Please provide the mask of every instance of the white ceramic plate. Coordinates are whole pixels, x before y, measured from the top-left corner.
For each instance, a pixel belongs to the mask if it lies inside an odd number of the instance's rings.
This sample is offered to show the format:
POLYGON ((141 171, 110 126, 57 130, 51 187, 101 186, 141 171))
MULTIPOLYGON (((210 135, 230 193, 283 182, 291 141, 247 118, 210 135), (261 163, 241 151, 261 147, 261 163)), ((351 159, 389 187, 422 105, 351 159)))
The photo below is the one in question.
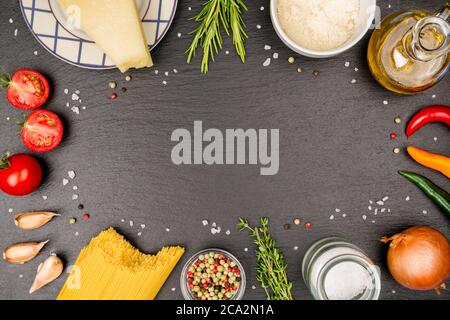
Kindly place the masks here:
MULTIPOLYGON (((109 69, 116 67, 88 36, 80 30, 71 30, 68 26, 67 19, 62 9, 56 0, 19 0, 21 11, 30 30, 41 45, 51 53, 60 59, 70 64, 89 69, 109 69)), ((178 0, 135 0, 142 19, 143 26, 149 48, 150 51, 162 40, 169 28, 174 18, 178 0)))

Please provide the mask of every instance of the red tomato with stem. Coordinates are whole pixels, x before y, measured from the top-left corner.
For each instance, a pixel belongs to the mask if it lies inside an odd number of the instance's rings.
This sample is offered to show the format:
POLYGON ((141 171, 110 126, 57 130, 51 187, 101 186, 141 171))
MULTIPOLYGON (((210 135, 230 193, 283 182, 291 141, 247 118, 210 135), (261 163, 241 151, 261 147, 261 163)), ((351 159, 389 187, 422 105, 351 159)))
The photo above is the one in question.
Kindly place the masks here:
POLYGON ((8 152, 6 152, 0 161, 0 189, 7 194, 15 196, 22 196, 30 194, 38 188, 42 179, 42 170, 40 165, 34 157, 26 154, 17 154, 10 156, 8 152))
POLYGON ((63 134, 63 126, 61 120, 55 113, 45 110, 36 110, 31 113, 22 124, 23 125, 22 132, 22 140, 24 144, 30 151, 37 152, 47 152, 56 148, 61 142, 63 134))
POLYGON ((0 87, 6 88, 6 97, 10 104, 15 107, 20 109, 29 110, 35 109, 43 105, 48 99, 50 92, 49 84, 46 78, 40 73, 32 69, 19 69, 11 76, 0 72, 0 87))

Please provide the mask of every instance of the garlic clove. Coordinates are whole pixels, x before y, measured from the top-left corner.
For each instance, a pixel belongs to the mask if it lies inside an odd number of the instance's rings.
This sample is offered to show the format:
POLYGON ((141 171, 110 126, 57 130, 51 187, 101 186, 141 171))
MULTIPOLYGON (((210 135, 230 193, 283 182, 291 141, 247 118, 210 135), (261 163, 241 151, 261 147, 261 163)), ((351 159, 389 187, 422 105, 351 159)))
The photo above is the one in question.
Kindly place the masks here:
POLYGON ((49 240, 42 242, 36 242, 18 243, 10 246, 4 249, 3 254, 3 259, 8 262, 12 264, 23 264, 33 259, 37 255, 38 255, 41 250, 49 240))
POLYGON ((63 271, 63 264, 60 258, 57 257, 56 254, 52 254, 43 262, 39 265, 35 279, 29 291, 30 294, 38 290, 56 279, 60 276, 63 271))
POLYGON ((52 212, 28 212, 16 215, 14 221, 17 227, 24 230, 33 230, 39 228, 47 223, 56 216, 60 215, 52 212))

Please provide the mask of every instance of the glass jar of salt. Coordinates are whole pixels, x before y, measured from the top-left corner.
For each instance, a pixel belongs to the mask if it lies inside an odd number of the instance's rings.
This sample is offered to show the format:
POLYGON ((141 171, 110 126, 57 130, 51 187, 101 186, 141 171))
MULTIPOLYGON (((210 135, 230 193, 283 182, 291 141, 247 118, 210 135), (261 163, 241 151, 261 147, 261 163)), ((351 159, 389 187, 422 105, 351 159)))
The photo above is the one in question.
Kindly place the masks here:
POLYGON ((304 257, 302 264, 302 272, 304 281, 309 288, 313 296, 317 300, 377 300, 380 293, 380 274, 379 269, 367 256, 360 248, 340 238, 334 237, 330 237, 318 241, 309 248, 304 257))

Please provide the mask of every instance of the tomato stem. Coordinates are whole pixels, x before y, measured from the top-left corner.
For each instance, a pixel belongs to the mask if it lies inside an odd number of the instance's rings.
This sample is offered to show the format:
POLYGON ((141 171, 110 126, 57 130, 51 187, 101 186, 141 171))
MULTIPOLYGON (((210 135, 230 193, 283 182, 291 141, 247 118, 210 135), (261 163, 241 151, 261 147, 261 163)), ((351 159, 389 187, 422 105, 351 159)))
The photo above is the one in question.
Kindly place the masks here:
POLYGON ((5 150, 0 159, 0 170, 6 169, 10 167, 9 156, 10 158, 10 152, 5 150))
POLYGON ((7 73, 2 72, 0 68, 0 87, 7 89, 9 86, 11 82, 11 78, 9 74, 7 73))

